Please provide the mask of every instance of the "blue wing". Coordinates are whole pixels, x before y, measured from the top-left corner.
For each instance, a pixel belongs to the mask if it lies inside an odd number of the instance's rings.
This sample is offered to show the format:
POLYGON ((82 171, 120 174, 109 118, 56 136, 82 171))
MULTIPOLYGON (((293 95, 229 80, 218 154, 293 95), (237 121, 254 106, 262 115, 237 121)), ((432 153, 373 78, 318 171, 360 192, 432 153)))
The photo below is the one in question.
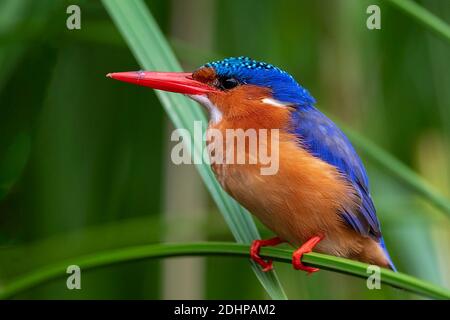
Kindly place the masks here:
POLYGON ((311 153, 322 160, 336 167, 351 184, 362 201, 359 210, 344 209, 341 213, 347 224, 361 234, 379 240, 381 237, 380 225, 376 215, 376 211, 369 192, 368 179, 365 169, 359 157, 346 136, 331 120, 314 107, 310 106, 300 108, 292 113, 292 120, 294 123, 294 132, 302 142, 303 146, 311 153))

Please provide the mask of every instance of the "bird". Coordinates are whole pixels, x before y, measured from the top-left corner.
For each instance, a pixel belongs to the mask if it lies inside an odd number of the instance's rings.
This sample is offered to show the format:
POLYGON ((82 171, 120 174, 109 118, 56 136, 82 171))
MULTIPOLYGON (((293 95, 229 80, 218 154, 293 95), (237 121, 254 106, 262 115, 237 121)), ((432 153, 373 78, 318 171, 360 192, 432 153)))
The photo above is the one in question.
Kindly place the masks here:
POLYGON ((265 272, 273 269, 273 261, 261 258, 260 253, 261 247, 278 245, 285 242, 296 248, 292 255, 292 264, 295 270, 302 270, 310 274, 320 270, 302 262, 303 255, 312 251, 355 260, 396 271, 385 244, 370 191, 367 172, 360 158, 349 140, 340 128, 316 107, 316 99, 287 72, 269 63, 254 60, 246 56, 239 56, 206 63, 192 72, 171 72, 137 71, 108 73, 110 78, 156 89, 183 94, 196 101, 206 109, 209 116, 208 131, 215 130, 222 132, 232 129, 278 130, 277 142, 279 150, 277 173, 263 176, 259 170, 262 164, 211 163, 212 170, 223 189, 263 223, 276 236, 269 239, 252 241, 249 255, 265 272))

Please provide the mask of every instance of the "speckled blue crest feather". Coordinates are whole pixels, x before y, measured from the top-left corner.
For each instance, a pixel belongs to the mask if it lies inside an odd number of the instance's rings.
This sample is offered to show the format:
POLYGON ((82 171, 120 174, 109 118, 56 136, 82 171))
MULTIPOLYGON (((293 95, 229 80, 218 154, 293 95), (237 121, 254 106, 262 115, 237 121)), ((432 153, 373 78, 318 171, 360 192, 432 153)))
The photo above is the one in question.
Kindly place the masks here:
POLYGON ((257 61, 245 56, 233 57, 205 64, 204 66, 213 68, 219 77, 233 77, 241 83, 255 85, 272 89, 272 94, 275 99, 285 102, 292 103, 299 106, 306 105, 310 105, 315 103, 314 99, 307 90, 300 86, 290 74, 268 63, 257 61))

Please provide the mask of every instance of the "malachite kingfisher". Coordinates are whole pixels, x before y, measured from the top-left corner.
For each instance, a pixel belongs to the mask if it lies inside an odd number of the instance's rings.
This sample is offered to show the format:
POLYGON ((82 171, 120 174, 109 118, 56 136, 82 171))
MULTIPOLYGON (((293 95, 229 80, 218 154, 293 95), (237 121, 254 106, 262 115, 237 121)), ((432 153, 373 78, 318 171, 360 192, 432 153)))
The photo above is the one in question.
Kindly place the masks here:
POLYGON ((154 72, 143 71, 111 73, 106 76, 119 80, 157 89, 184 94, 203 105, 210 112, 208 130, 247 129, 279 129, 279 169, 275 175, 260 175, 259 164, 212 164, 212 168, 222 187, 234 198, 277 235, 269 240, 254 240, 249 254, 265 271, 272 270, 272 261, 267 261, 259 256, 260 248, 287 242, 299 249, 293 251, 293 268, 311 273, 319 270, 303 264, 301 260, 303 254, 313 250, 319 252, 356 260, 396 270, 385 246, 375 208, 370 194, 368 177, 361 160, 345 134, 327 117, 315 107, 315 99, 288 73, 270 64, 253 60, 247 57, 234 57, 205 64, 192 73, 154 72))

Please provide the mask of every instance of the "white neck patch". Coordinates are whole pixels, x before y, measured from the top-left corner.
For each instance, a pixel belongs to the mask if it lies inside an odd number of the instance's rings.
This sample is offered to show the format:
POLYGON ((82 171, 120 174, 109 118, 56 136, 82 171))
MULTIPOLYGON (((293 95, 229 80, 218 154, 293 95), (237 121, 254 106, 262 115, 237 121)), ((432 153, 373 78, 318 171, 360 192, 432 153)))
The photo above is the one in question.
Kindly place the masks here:
POLYGON ((196 101, 208 109, 210 116, 210 121, 214 124, 215 124, 219 123, 222 119, 222 114, 218 107, 211 102, 206 95, 188 95, 189 97, 195 101, 196 101))
MULTIPOLYGON (((214 124, 219 123, 222 119, 222 113, 216 105, 214 105, 206 95, 187 95, 192 99, 207 108, 210 116, 210 121, 214 124)), ((287 108, 290 104, 282 102, 272 98, 265 98, 260 101, 263 103, 270 106, 280 108, 287 108)))
POLYGON ((265 98, 261 100, 263 103, 268 105, 280 108, 285 108, 290 105, 290 104, 282 102, 272 98, 265 98))

